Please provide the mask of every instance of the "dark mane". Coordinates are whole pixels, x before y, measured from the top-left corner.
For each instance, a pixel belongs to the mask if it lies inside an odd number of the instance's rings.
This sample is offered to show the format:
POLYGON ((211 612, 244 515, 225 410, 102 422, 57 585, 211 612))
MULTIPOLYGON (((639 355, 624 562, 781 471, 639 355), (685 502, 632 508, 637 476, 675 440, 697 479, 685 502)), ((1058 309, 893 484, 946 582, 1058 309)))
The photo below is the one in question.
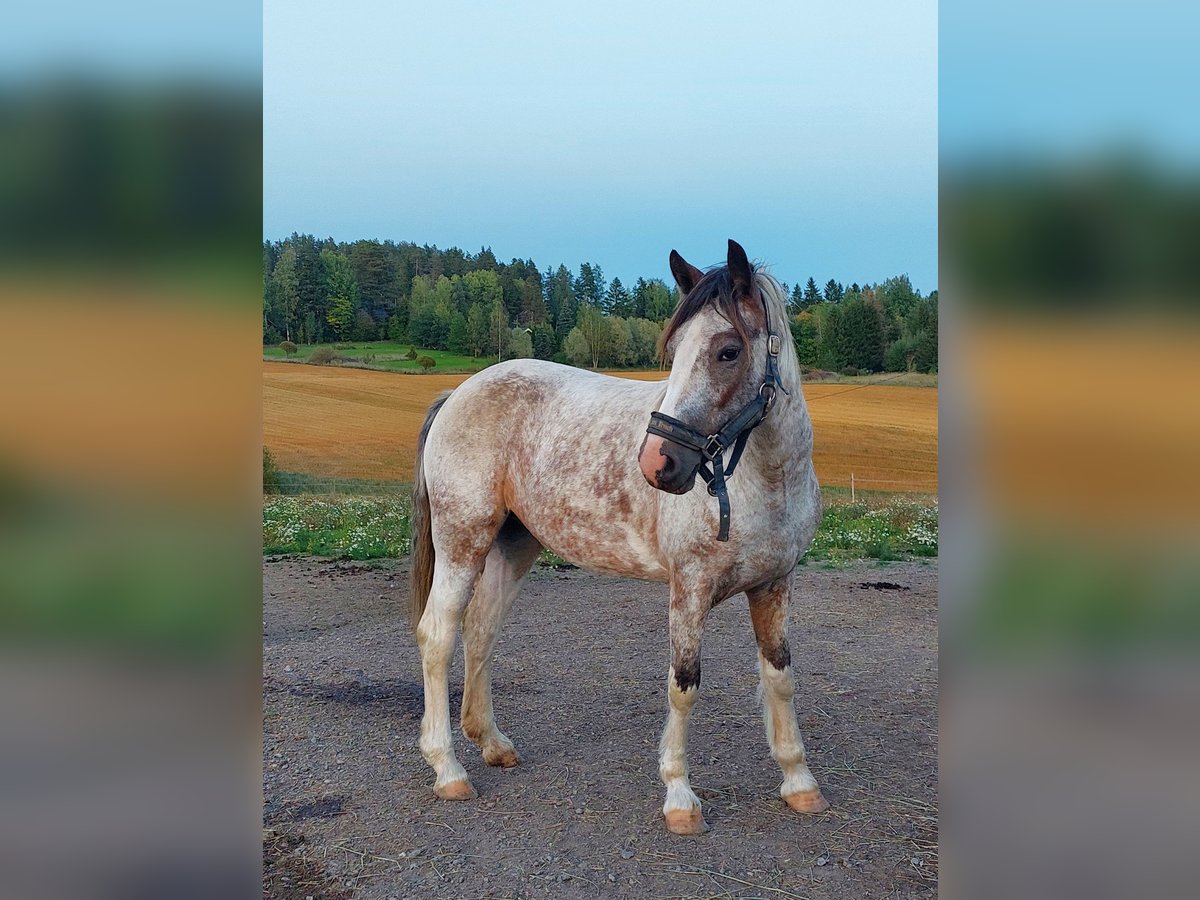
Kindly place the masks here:
POLYGON ((666 348, 678 330, 711 303, 723 317, 727 319, 738 333, 744 345, 749 345, 750 330, 743 316, 740 304, 734 294, 732 282, 727 265, 707 271, 689 293, 682 299, 671 317, 665 325, 659 341, 658 350, 660 362, 666 362, 666 348))

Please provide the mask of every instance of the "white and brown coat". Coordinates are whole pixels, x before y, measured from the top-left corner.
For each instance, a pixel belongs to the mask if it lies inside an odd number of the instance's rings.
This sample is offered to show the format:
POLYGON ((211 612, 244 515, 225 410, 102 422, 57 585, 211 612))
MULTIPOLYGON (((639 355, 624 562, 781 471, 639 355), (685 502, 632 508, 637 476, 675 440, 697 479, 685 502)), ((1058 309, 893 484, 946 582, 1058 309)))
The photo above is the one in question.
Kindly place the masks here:
POLYGON ((758 644, 763 706, 770 748, 785 775, 780 794, 797 811, 818 812, 827 806, 808 769, 792 703, 793 685, 786 626, 792 572, 814 533, 822 510, 811 459, 812 432, 780 287, 770 276, 753 270, 740 247, 731 241, 728 265, 705 275, 672 253, 672 268, 684 299, 665 332, 665 353, 674 360, 668 380, 655 383, 631 381, 537 360, 515 360, 488 368, 433 405, 423 429, 414 490, 413 615, 422 654, 426 703, 419 746, 436 773, 434 791, 447 800, 475 796, 467 774, 455 757, 451 743, 447 672, 460 622, 467 656, 461 725, 491 765, 511 766, 520 762, 512 742, 496 726, 492 708, 490 666, 496 636, 530 566, 543 546, 586 569, 670 584, 669 712, 660 747, 660 774, 667 789, 663 813, 671 831, 694 834, 706 829, 699 800, 689 785, 685 750, 688 716, 699 692, 701 636, 706 615, 717 603, 745 591, 758 644), (743 459, 728 486, 732 517, 729 542, 717 542, 717 502, 704 490, 689 490, 695 473, 669 471, 677 448, 645 432, 650 413, 659 410, 712 434, 753 396, 761 384, 767 353, 765 310, 773 330, 785 337, 778 363, 782 388, 773 410, 749 438, 743 459))

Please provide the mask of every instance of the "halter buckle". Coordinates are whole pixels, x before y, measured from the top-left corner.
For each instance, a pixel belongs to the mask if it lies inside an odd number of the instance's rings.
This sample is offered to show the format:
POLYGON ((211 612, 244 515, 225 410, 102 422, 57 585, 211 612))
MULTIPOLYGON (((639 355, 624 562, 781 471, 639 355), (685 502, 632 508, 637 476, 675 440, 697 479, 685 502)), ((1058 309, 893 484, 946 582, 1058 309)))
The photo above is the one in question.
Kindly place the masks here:
POLYGON ((721 453, 726 449, 721 443, 717 434, 709 435, 709 437, 703 451, 704 456, 710 460, 721 453))
POLYGON ((777 357, 781 351, 782 344, 780 336, 778 334, 770 333, 767 340, 767 350, 770 356, 777 357))

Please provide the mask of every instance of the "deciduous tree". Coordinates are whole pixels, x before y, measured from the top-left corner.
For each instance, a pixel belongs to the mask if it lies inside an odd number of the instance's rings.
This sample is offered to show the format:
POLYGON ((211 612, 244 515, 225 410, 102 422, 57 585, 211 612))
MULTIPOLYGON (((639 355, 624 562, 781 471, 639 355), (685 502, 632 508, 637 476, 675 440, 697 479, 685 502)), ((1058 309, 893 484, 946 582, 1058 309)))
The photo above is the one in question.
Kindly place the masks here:
POLYGON ((587 344, 593 368, 599 368, 600 360, 606 356, 611 342, 611 331, 605 318, 594 306, 587 304, 580 308, 577 327, 587 344))

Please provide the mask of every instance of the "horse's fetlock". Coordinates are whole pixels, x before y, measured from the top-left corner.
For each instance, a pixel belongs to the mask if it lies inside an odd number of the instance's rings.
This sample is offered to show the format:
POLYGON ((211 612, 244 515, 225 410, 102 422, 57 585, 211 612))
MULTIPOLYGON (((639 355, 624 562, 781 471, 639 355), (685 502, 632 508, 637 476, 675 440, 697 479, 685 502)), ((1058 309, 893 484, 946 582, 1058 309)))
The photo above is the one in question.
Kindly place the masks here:
POLYGON ((464 719, 462 723, 462 729, 465 736, 474 743, 478 744, 482 743, 487 733, 485 728, 475 718, 464 719))
POLYGON ((794 748, 780 748, 775 751, 774 756, 776 761, 781 767, 790 768, 806 765, 806 756, 804 751, 794 748))

